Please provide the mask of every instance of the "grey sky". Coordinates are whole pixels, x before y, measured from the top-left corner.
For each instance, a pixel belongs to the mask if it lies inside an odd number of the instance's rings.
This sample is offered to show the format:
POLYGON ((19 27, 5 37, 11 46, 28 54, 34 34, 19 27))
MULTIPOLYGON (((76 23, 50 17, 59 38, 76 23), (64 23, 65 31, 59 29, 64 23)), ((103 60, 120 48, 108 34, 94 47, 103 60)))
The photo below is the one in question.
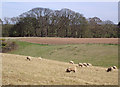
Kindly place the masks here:
POLYGON ((24 12, 25 12, 32 9, 32 8, 41 7, 45 8, 49 8, 53 10, 59 10, 63 8, 67 8, 80 13, 84 15, 87 18, 92 17, 96 17, 94 16, 98 17, 103 20, 110 20, 114 22, 114 23, 118 23, 118 3, 116 2, 3 2, 2 5, 2 18, 7 17, 15 17, 23 13, 24 12))

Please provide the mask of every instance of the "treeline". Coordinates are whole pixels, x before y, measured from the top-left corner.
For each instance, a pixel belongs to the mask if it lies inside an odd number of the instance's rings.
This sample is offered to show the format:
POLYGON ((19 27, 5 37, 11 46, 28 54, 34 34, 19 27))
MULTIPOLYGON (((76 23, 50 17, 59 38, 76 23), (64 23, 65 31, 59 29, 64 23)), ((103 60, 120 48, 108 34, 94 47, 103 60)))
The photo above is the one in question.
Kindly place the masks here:
POLYGON ((20 17, 7 18, 3 18, 5 19, 1 22, 3 26, 2 28, 2 32, 3 36, 8 37, 66 37, 83 38, 110 38, 114 37, 114 38, 118 37, 118 29, 119 29, 117 25, 115 25, 112 21, 108 20, 106 21, 102 21, 100 18, 96 17, 90 18, 88 19, 86 18, 81 14, 77 12, 75 12, 69 9, 53 10, 46 8, 35 8, 31 10, 20 15, 18 16, 20 17))

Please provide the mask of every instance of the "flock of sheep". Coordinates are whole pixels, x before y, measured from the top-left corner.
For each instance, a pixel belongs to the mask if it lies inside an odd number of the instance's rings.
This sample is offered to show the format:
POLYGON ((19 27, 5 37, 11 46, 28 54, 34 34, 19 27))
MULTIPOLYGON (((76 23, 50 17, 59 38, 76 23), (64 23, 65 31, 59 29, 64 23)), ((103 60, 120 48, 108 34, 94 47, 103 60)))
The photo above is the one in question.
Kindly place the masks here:
MULTIPOLYGON (((75 67, 89 67, 93 65, 89 63, 78 63, 78 65, 73 67, 68 67, 66 70, 66 72, 76 72, 77 68, 75 67)), ((115 66, 113 66, 108 68, 105 70, 108 72, 110 72, 114 70, 118 68, 115 66)), ((68 62, 71 64, 74 64, 74 62, 72 61, 68 62)))
MULTIPOLYGON (((77 68, 75 67, 89 67, 93 65, 89 63, 78 63, 78 65, 73 67, 68 67, 66 70, 66 72, 76 72, 77 68)), ((115 66, 113 66, 108 68, 105 70, 108 72, 110 72, 114 70, 118 68, 115 66)), ((32 57, 28 56, 25 58, 30 61, 32 60, 32 57)), ((73 64, 74 64, 74 61, 71 61, 68 63, 73 64)), ((38 59, 42 60, 41 56, 40 58, 39 56, 38 59)))
POLYGON ((105 71, 109 72, 118 68, 115 66, 111 66, 113 67, 110 67, 105 71))
MULTIPOLYGON (((25 58, 30 61, 32 60, 32 57, 28 56, 25 58)), ((40 60, 42 60, 42 58, 40 57, 37 58, 40 60)))

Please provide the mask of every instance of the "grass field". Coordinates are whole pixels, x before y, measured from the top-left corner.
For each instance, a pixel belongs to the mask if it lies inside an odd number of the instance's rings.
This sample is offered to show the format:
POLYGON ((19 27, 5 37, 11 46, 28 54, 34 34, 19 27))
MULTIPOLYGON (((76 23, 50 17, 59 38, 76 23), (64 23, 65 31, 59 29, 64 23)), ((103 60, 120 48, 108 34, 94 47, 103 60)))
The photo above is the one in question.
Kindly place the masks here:
MULTIPOLYGON (((117 69, 112 71, 113 72, 106 72, 106 68, 93 66, 89 67, 77 67, 77 71, 76 72, 66 73, 65 70, 66 68, 76 66, 75 64, 71 64, 63 62, 53 60, 45 59, 40 60, 34 57, 31 61, 27 61, 26 58, 26 56, 10 54, 2 53, 2 58, 3 56, 2 63, 3 61, 2 68, 2 84, 4 85, 118 85, 118 71, 117 69)), ((10 86, 12 87, 14 86, 10 86)))
POLYGON ((100 66, 107 67, 115 65, 118 66, 118 45, 110 44, 72 44, 66 45, 68 44, 64 45, 50 45, 40 44, 25 42, 20 41, 16 41, 19 46, 20 47, 16 50, 8 53, 15 54, 24 55, 28 56, 39 57, 39 56, 43 58, 48 59, 62 61, 67 62, 71 60, 72 60, 76 63, 81 62, 87 62, 91 63, 96 66, 100 66))

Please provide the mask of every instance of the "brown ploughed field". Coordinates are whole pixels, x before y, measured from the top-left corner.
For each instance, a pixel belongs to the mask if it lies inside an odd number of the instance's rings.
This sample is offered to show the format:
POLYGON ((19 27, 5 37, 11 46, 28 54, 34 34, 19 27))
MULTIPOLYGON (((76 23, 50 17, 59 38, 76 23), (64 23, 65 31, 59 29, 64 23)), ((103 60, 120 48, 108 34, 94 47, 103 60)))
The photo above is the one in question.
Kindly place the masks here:
POLYGON ((91 43, 95 43, 110 44, 118 44, 118 38, 54 38, 42 37, 44 38, 38 37, 31 37, 29 38, 19 38, 19 40, 33 43, 44 44, 80 44, 91 43))

